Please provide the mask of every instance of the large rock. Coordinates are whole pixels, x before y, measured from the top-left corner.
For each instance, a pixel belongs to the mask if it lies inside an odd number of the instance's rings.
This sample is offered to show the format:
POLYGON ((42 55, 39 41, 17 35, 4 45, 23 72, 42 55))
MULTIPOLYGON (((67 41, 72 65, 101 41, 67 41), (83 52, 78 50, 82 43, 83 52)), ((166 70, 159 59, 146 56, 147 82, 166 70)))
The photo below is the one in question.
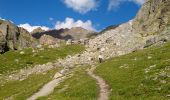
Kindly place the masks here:
POLYGON ((37 40, 34 38, 32 36, 26 29, 19 27, 19 34, 20 32, 19 39, 19 46, 18 50, 20 48, 21 49, 29 47, 36 47, 38 44, 38 40, 37 40))
POLYGON ((24 29, 23 28, 19 28, 15 25, 12 22, 0 19, 0 53, 7 52, 5 51, 11 50, 15 50, 22 49, 24 48, 33 46, 34 42, 35 44, 35 39, 24 29))
POLYGON ((53 45, 57 43, 58 42, 60 41, 55 38, 49 35, 45 35, 45 34, 42 36, 41 37, 39 40, 40 44, 43 45, 53 45))
POLYGON ((158 34, 165 30, 167 30, 168 27, 170 27, 170 0, 146 0, 145 4, 142 7, 134 20, 133 26, 134 30, 135 33, 139 33, 143 36, 153 35, 158 34))

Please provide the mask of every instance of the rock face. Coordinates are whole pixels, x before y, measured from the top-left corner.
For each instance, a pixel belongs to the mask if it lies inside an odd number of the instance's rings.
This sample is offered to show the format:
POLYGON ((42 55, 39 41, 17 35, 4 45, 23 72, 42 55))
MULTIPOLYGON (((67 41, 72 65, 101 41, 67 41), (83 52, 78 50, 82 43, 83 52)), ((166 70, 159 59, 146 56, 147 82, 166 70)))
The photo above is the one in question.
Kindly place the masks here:
MULTIPOLYGON (((43 45, 53 45, 57 43, 57 39, 56 39, 53 37, 49 35, 45 35, 45 34, 42 36, 41 37, 39 40, 40 44, 43 45)), ((59 40, 58 39, 58 41, 59 41, 59 40)))
POLYGON ((36 45, 35 39, 24 29, 23 28, 19 28, 9 21, 3 20, 0 19, 0 53, 7 52, 5 51, 12 50, 17 50, 22 49, 28 47, 30 47, 36 45))
POLYGON ((38 41, 34 38, 32 36, 28 31, 23 28, 19 27, 19 34, 20 32, 19 39, 19 48, 17 49, 21 49, 29 47, 36 47, 38 45, 38 41))
POLYGON ((166 30, 167 30, 168 27, 170 27, 170 0, 146 0, 146 2, 142 7, 134 20, 133 26, 134 30, 135 33, 139 33, 144 36, 158 34, 163 31, 166 30))

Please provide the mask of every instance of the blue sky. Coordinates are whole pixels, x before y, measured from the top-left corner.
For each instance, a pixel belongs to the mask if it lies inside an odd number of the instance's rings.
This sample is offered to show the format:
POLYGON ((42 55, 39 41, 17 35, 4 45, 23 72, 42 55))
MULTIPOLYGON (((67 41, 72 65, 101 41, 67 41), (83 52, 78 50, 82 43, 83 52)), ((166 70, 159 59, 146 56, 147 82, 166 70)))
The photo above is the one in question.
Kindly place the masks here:
POLYGON ((133 19, 143 3, 144 0, 0 0, 0 17, 9 20, 13 21, 16 24, 24 27, 25 28, 35 28, 35 26, 44 26, 46 29, 51 28, 49 29, 54 28, 58 29, 63 28, 69 28, 79 26, 81 26, 87 29, 94 30, 101 30, 106 27, 110 25, 115 25, 129 21, 131 19, 133 19))

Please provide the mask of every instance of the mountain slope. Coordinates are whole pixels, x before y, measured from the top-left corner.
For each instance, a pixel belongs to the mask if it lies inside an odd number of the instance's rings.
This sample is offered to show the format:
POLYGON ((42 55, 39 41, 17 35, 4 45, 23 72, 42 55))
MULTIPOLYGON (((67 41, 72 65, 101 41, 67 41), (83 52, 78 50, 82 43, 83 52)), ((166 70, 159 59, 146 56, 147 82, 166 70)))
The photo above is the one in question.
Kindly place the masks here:
POLYGON ((170 93, 170 51, 170 42, 162 46, 158 46, 150 48, 136 52, 125 55, 108 60, 98 66, 96 72, 99 75, 103 77, 110 86, 111 90, 110 100, 140 100, 138 99, 147 100, 168 100, 168 97, 167 97, 170 93))
POLYGON ((94 54, 93 58, 95 58, 100 54, 104 55, 106 59, 117 56, 133 52, 137 50, 145 48, 152 45, 160 45, 170 40, 170 27, 169 25, 170 19, 169 15, 170 11, 169 7, 170 1, 168 0, 147 0, 140 10, 137 15, 136 18, 126 23, 120 25, 114 29, 107 29, 109 30, 103 32, 103 34, 99 35, 93 39, 89 40, 89 45, 87 51, 95 53, 94 54))

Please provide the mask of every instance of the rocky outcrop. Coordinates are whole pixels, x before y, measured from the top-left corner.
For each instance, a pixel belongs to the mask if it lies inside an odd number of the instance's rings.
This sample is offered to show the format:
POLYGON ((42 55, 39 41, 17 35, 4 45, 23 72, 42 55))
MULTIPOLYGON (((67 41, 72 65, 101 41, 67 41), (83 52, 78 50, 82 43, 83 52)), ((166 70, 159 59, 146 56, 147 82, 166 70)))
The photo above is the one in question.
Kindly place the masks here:
POLYGON ((135 33, 139 33, 143 36, 154 35, 161 33, 162 31, 167 30, 168 27, 170 27, 170 1, 168 0, 146 0, 145 4, 142 7, 134 20, 133 25, 134 31, 135 33))
POLYGON ((25 29, 21 28, 19 28, 13 24, 13 23, 9 21, 3 20, 0 19, 0 53, 7 52, 5 51, 12 50, 19 50, 24 48, 29 47, 36 45, 36 41, 35 40, 25 29))
POLYGON ((58 42, 60 41, 55 38, 49 35, 45 35, 45 34, 42 36, 41 37, 39 40, 40 44, 43 45, 53 45, 57 43, 58 42))
POLYGON ((19 38, 19 42, 18 40, 19 45, 18 49, 21 49, 31 47, 36 47, 38 45, 38 41, 34 38, 32 36, 28 31, 23 28, 19 27, 19 34, 20 32, 19 38))
POLYGON ((30 33, 33 34, 38 34, 46 31, 44 30, 40 27, 35 29, 30 33))
MULTIPOLYGON (((92 64, 98 60, 98 56, 101 55, 105 56, 104 57, 104 59, 108 59, 114 57, 126 54, 137 51, 137 50, 144 49, 144 48, 152 45, 159 44, 166 42, 170 40, 170 29, 168 25, 169 24, 166 24, 162 30, 159 28, 157 30, 155 29, 140 30, 140 24, 139 27, 134 25, 136 25, 137 22, 136 22, 139 17, 138 16, 143 15, 141 14, 140 14, 142 10, 140 10, 137 18, 126 23, 120 25, 115 28, 111 28, 106 30, 108 31, 104 31, 103 34, 99 35, 92 39, 90 39, 88 45, 86 45, 86 51, 81 54, 80 54, 73 56, 67 57, 67 58, 60 61, 59 59, 58 63, 62 65, 58 65, 60 66, 69 67, 74 67, 75 65, 82 64, 92 64), (154 35, 152 34, 144 36, 139 33, 144 32, 146 33, 148 30, 148 33, 155 32, 157 31, 158 33, 160 30, 160 33, 154 35)), ((169 0, 151 0, 147 2, 146 2, 142 8, 143 10, 145 6, 145 5, 152 4, 156 7, 160 4, 164 4, 165 7, 159 9, 158 12, 164 10, 168 7, 166 5, 170 2, 169 0), (156 1, 159 2, 155 4, 156 1)), ((149 24, 147 21, 149 21, 153 23, 157 23, 152 17, 146 18, 140 17, 142 18, 140 19, 145 21, 144 23, 148 23, 149 26, 149 24)), ((169 22, 168 12, 164 14, 164 19, 168 19, 166 22, 169 22)), ((144 11, 144 12, 149 10, 151 6, 145 10, 144 11)))

